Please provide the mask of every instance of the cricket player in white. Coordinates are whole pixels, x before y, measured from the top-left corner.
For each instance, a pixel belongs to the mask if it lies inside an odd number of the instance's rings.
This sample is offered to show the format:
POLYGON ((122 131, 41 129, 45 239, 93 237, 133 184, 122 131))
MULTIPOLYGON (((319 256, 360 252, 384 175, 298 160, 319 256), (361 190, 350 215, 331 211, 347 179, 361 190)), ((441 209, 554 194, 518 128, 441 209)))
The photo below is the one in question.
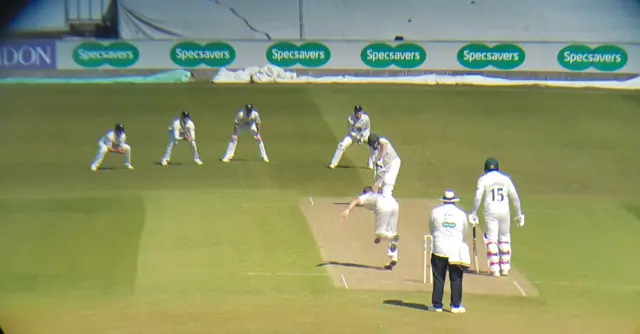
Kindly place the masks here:
POLYGON ((104 159, 107 152, 120 154, 124 154, 124 161, 125 167, 131 170, 135 169, 131 164, 131 147, 126 142, 126 135, 122 124, 116 124, 113 130, 109 130, 99 139, 98 146, 98 152, 90 167, 91 170, 96 171, 99 169, 104 159))
MULTIPOLYGON (((339 143, 329 166, 332 170, 336 167, 341 159, 344 153, 352 144, 355 140, 360 145, 368 140, 371 129, 371 123, 369 115, 365 113, 360 105, 355 105, 353 114, 348 117, 348 133, 339 143)), ((374 151, 370 148, 368 165, 369 169, 373 169, 373 155, 374 151)))
POLYGON ((487 228, 484 238, 490 270, 494 276, 507 276, 510 270, 511 254, 511 248, 510 225, 511 221, 509 199, 511 199, 516 212, 515 219, 517 226, 522 227, 526 221, 522 211, 519 197, 511 178, 500 171, 498 160, 494 158, 488 158, 485 163, 485 173, 478 180, 473 209, 469 215, 469 221, 474 225, 479 222, 477 212, 484 196, 484 215, 487 228))
POLYGON ((171 158, 173 146, 178 144, 179 141, 184 140, 190 143, 194 162, 198 165, 203 165, 203 163, 200 159, 195 138, 195 127, 194 123, 191 119, 188 111, 184 110, 179 118, 175 118, 168 129, 169 133, 169 143, 161 162, 161 166, 167 166, 171 158))
POLYGON ((252 104, 246 104, 244 110, 240 110, 237 114, 235 120, 233 133, 225 155, 222 159, 223 162, 228 162, 232 160, 234 156, 239 134, 250 130, 257 142, 260 155, 263 160, 268 163, 269 161, 262 138, 260 133, 261 129, 261 121, 260 116, 257 110, 255 110, 252 104))
POLYGON ((391 270, 397 265, 398 259, 398 251, 399 237, 397 231, 399 212, 399 204, 393 196, 375 193, 372 187, 368 186, 364 188, 362 193, 350 203, 348 208, 341 213, 341 217, 346 220, 349 215, 351 210, 357 206, 361 206, 375 214, 375 236, 374 243, 379 244, 383 238, 389 241, 388 252, 389 262, 384 269, 391 270))
POLYGON ((379 136, 375 134, 370 134, 368 140, 368 146, 374 150, 373 156, 375 161, 374 182, 374 191, 387 195, 391 195, 395 186, 396 181, 401 165, 401 161, 398 155, 388 139, 379 136))
POLYGON ((440 199, 444 203, 432 209, 430 220, 430 233, 433 239, 433 245, 431 259, 431 264, 434 280, 432 295, 432 309, 437 312, 442 312, 444 287, 447 270, 449 274, 451 289, 451 313, 465 313, 465 309, 462 305, 462 288, 464 269, 470 266, 470 255, 469 248, 465 241, 468 227, 467 214, 454 204, 460 200, 452 190, 447 190, 440 199))

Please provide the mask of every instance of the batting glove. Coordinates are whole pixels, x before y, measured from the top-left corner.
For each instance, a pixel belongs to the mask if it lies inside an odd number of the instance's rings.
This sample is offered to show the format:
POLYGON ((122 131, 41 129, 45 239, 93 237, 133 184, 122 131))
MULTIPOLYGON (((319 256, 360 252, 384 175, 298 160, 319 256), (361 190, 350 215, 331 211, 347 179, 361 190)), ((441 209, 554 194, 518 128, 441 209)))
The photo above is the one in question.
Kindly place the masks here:
POLYGON ((525 216, 522 214, 517 217, 516 216, 515 222, 516 220, 516 225, 519 227, 523 227, 525 223, 525 216))
POLYGON ((471 225, 475 227, 479 222, 479 218, 475 214, 472 214, 468 215, 468 220, 471 225))

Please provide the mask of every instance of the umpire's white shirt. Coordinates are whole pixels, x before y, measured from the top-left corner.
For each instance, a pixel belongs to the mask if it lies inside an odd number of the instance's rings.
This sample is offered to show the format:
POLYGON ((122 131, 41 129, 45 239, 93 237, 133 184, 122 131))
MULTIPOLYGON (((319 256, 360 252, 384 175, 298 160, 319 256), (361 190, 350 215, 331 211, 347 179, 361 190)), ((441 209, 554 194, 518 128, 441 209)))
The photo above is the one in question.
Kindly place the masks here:
POLYGON ((469 248, 465 241, 465 237, 468 223, 467 214, 462 210, 453 204, 448 204, 444 203, 434 208, 431 213, 430 224, 430 232, 433 237, 433 247, 432 252, 439 256, 448 258, 450 264, 459 264, 470 265, 470 259, 469 248))

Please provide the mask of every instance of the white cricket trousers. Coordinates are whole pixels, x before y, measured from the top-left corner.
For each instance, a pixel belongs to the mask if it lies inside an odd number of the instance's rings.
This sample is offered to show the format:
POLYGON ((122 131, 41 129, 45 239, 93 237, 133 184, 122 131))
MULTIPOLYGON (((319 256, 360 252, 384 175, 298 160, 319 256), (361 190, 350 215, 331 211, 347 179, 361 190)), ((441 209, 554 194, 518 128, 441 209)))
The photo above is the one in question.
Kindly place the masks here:
MULTIPOLYGON (((169 131, 169 142, 164 155, 162 159, 163 162, 167 162, 171 160, 172 150, 174 146, 178 144, 178 140, 175 136, 174 132, 173 131, 169 131)), ((195 138, 189 143, 190 145, 193 157, 193 160, 196 161, 200 160, 200 159, 195 138)))
POLYGON ((490 213, 485 215, 487 230, 485 234, 485 241, 487 249, 487 256, 489 263, 490 270, 494 273, 497 273, 501 271, 506 272, 510 271, 511 254, 510 223, 511 225, 510 212, 504 213, 490 213))
POLYGON ((385 170, 380 173, 375 173, 374 178, 374 184, 377 185, 383 195, 392 196, 398 174, 401 166, 401 160, 398 158, 393 161, 387 166, 385 166, 385 170))
POLYGON ((386 198, 383 196, 378 199, 378 211, 375 218, 375 236, 389 241, 388 255, 390 260, 397 261, 398 259, 398 235, 397 230, 399 215, 399 206, 396 200, 390 197, 386 198))
MULTIPOLYGON (((105 157, 106 153, 108 153, 108 148, 103 142, 99 141, 98 144, 98 151, 91 165, 95 167, 100 167, 105 157)), ((121 144, 120 146, 124 151, 124 165, 131 165, 131 147, 127 144, 121 144)))
MULTIPOLYGON (((250 132, 252 136, 256 139, 260 156, 264 159, 268 159, 265 147, 262 138, 257 131, 257 127, 254 125, 250 127, 246 126, 239 126, 238 128, 237 137, 239 138, 240 135, 245 132, 250 132)), ((228 144, 228 146, 223 159, 231 159, 234 157, 238 139, 231 138, 228 144)))

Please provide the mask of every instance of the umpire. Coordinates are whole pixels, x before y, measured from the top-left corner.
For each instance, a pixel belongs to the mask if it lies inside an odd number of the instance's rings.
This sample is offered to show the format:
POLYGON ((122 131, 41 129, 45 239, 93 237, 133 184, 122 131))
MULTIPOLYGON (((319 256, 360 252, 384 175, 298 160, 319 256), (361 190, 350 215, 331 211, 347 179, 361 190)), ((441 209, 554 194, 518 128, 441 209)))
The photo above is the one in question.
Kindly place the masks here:
POLYGON ((431 264, 434 280, 432 296, 432 310, 436 312, 442 312, 443 305, 444 284, 448 270, 451 287, 451 313, 465 313, 465 308, 461 305, 462 297, 463 273, 466 267, 470 267, 470 257, 469 248, 465 241, 468 221, 466 213, 455 205, 460 200, 453 191, 447 190, 440 199, 443 203, 432 210, 430 220, 430 232, 433 238, 433 243, 431 259, 431 264))

